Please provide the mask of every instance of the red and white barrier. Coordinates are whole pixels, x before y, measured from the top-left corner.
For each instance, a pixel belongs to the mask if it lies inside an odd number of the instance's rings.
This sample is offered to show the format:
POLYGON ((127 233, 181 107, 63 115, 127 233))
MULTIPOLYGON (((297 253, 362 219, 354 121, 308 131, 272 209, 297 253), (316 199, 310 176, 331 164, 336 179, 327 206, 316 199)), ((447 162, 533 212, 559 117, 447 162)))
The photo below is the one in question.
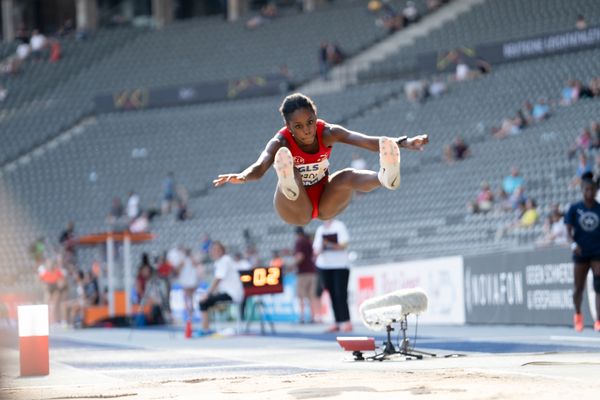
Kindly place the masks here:
POLYGON ((29 305, 18 307, 18 326, 19 338, 20 360, 20 376, 36 376, 49 374, 49 346, 48 342, 49 330, 49 322, 48 305, 29 305))

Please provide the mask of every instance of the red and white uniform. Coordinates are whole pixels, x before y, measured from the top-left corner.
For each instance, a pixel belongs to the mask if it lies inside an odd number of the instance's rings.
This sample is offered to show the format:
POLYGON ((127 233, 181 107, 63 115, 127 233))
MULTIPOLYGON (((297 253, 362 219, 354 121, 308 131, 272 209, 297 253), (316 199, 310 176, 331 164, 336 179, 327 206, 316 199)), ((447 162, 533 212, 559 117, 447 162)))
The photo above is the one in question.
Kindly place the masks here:
POLYGON ((321 120, 317 120, 317 137, 319 148, 316 153, 307 153, 302 150, 295 141, 291 133, 287 127, 283 127, 278 133, 284 137, 288 143, 288 147, 294 159, 294 166, 301 174, 303 185, 312 203, 313 207, 312 218, 318 218, 318 207, 323 189, 328 182, 329 166, 329 159, 332 149, 323 145, 323 132, 327 122, 321 120))

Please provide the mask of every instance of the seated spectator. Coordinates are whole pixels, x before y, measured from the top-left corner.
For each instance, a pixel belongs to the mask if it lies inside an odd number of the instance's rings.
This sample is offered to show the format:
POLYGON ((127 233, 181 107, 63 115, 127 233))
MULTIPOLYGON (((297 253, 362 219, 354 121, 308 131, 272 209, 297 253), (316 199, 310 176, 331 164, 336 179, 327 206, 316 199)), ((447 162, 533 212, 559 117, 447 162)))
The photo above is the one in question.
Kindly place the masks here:
POLYGON ((592 142, 591 147, 593 148, 600 149, 600 122, 596 121, 592 121, 590 125, 590 131, 592 138, 592 142))
POLYGON ((540 246, 563 245, 568 244, 567 231, 564 222, 564 217, 559 204, 553 204, 549 215, 543 229, 544 232, 542 237, 538 240, 537 245, 540 246))
POLYGON ((161 208, 163 214, 169 214, 175 201, 176 195, 176 185, 177 185, 174 174, 173 172, 169 172, 163 181, 163 194, 162 198, 163 200, 161 208))
POLYGON ((492 71, 492 67, 490 63, 484 59, 480 57, 476 59, 475 64, 476 67, 480 75, 484 75, 488 74, 492 71))
POLYGON ((509 196, 502 190, 500 196, 502 200, 501 207, 504 211, 515 211, 519 209, 524 206, 526 201, 525 190, 523 186, 518 186, 509 196))
POLYGON ((140 212, 140 196, 133 190, 129 192, 127 202, 126 210, 127 218, 131 221, 135 220, 139 216, 140 212))
POLYGON ((522 104, 519 115, 522 117, 523 121, 523 126, 525 127, 532 124, 534 122, 533 113, 533 106, 530 101, 526 100, 522 104))
POLYGON ((470 79, 471 76, 471 72, 469 67, 466 63, 461 57, 457 61, 455 77, 455 80, 461 82, 459 81, 464 81, 470 79))
POLYGON ((593 167, 586 153, 582 151, 583 152, 579 152, 578 163, 576 173, 572 179, 570 183, 570 187, 573 188, 578 187, 581 183, 581 177, 586 173, 590 173, 593 167))
POLYGON ((15 75, 21 72, 21 67, 24 61, 16 55, 8 57, 0 63, 0 76, 9 75, 15 75))
POLYGON ((408 25, 414 23, 418 21, 420 17, 417 9, 414 3, 414 1, 408 0, 402 12, 405 21, 405 25, 408 25))
POLYGON ((20 60, 24 60, 28 58, 31 52, 31 48, 29 44, 27 43, 22 43, 17 46, 16 51, 16 55, 20 60))
POLYGON ((592 145, 592 135, 590 129, 584 128, 581 133, 577 138, 574 143, 569 150, 568 154, 570 159, 574 157, 577 152, 585 152, 589 151, 592 145))
POLYGON ((493 208, 494 200, 494 196, 492 191, 488 182, 485 181, 481 183, 481 188, 474 202, 468 204, 468 209, 473 213, 485 213, 489 211, 493 208))
POLYGON ((240 303, 243 299, 244 293, 235 261, 227 254, 224 246, 220 242, 216 241, 212 245, 210 251, 211 258, 214 260, 215 270, 214 279, 207 291, 200 301, 200 308, 202 316, 202 334, 206 334, 210 333, 209 309, 219 302, 231 302, 240 303))
POLYGON ((431 84, 429 85, 428 90, 429 95, 433 97, 438 97, 447 92, 447 86, 446 84, 442 79, 440 76, 434 78, 431 84))
POLYGON ((48 41, 44 35, 37 30, 33 30, 30 40, 31 54, 34 58, 38 59, 42 57, 42 53, 48 46, 48 41))
POLYGON ((335 66, 340 64, 344 61, 346 57, 344 53, 341 49, 339 45, 335 44, 329 43, 327 47, 327 61, 330 67, 335 66))
POLYGON ((518 167, 515 166, 511 167, 511 171, 510 175, 506 176, 503 181, 502 186, 503 191, 508 195, 510 195, 518 188, 524 185, 524 179, 520 173, 518 167))
POLYGON ((497 139, 503 139, 509 136, 519 134, 526 125, 525 119, 522 115, 521 110, 518 110, 514 118, 508 118, 504 119, 500 127, 492 127, 491 130, 493 136, 497 139))
POLYGON ((61 59, 62 55, 62 48, 60 42, 57 40, 53 40, 51 41, 50 42, 50 54, 49 61, 52 63, 58 62, 61 59))
POLYGON ((273 2, 269 2, 261 8, 259 15, 256 16, 247 21, 246 26, 249 29, 254 29, 270 21, 278 16, 278 12, 277 5, 273 2))
POLYGON ((120 222, 124 215, 124 209, 120 197, 113 197, 112 204, 109 213, 106 219, 107 224, 113 227, 113 230, 119 230, 114 227, 120 222))
POLYGON ((405 82, 404 89, 407 100, 414 103, 418 103, 424 101, 428 94, 427 89, 427 82, 424 80, 415 80, 411 81, 405 82))
POLYGON ((470 155, 470 148, 459 135, 451 144, 445 146, 444 151, 444 158, 447 163, 450 164, 454 163, 455 161, 459 161, 464 159, 470 155))
POLYGON ((575 101, 574 96, 574 88, 575 84, 573 79, 569 79, 566 83, 561 92, 560 106, 561 105, 566 106, 570 105, 575 101))
POLYGON ((148 232, 150 228, 150 225, 147 211, 143 211, 138 217, 133 220, 129 227, 129 230, 133 233, 137 233, 148 232))
POLYGON ((72 18, 71 20, 70 18, 65 20, 64 24, 62 25, 58 31, 58 35, 62 37, 71 36, 75 33, 75 28, 72 18))
POLYGON ((548 118, 550 115, 550 108, 544 98, 540 98, 536 104, 534 106, 532 111, 532 115, 535 121, 538 122, 548 118))
POLYGON ((580 14, 577 17, 575 25, 576 29, 581 30, 583 30, 587 28, 587 23, 584 16, 580 14))
POLYGON ((537 202, 533 199, 527 199, 524 204, 524 208, 523 213, 519 216, 518 220, 504 227, 499 229, 496 234, 496 240, 500 239, 509 232, 519 228, 529 228, 535 225, 539 217, 537 209, 537 202))
POLYGON ((593 97, 600 97, 600 77, 595 77, 590 80, 590 86, 589 84, 590 91, 593 97))

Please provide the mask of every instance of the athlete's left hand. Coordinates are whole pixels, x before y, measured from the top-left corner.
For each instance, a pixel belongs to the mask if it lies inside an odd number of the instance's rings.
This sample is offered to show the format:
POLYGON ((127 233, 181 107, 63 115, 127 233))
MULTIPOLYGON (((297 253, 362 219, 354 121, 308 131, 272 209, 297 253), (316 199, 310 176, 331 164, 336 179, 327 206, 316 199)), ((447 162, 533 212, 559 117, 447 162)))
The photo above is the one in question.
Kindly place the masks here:
POLYGON ((429 143, 429 139, 427 134, 422 134, 424 135, 420 135, 409 138, 406 140, 402 142, 402 148, 406 148, 411 150, 422 151, 424 150, 424 146, 429 143))

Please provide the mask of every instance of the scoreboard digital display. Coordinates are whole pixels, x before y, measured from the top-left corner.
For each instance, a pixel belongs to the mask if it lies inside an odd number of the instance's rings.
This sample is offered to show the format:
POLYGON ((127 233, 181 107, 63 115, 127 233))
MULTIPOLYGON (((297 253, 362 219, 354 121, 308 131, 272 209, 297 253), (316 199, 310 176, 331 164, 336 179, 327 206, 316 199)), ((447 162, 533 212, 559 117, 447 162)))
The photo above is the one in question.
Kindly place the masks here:
POLYGON ((242 282, 245 296, 249 296, 271 294, 282 293, 284 292, 282 271, 280 267, 258 267, 245 271, 240 271, 240 279, 242 282))

